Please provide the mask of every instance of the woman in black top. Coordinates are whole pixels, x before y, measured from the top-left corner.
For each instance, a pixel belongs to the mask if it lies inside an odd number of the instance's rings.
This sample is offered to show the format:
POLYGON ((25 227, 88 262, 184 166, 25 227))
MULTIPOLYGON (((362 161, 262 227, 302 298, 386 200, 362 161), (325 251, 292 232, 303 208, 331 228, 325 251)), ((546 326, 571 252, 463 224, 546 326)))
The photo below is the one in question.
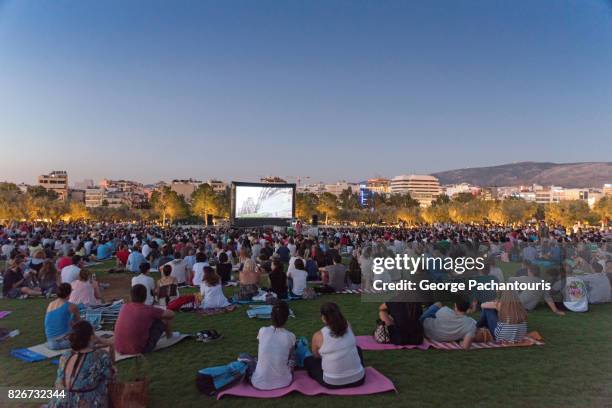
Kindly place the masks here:
POLYGON ((269 275, 271 286, 271 290, 276 294, 279 299, 287 299, 288 295, 287 276, 284 270, 282 263, 278 260, 274 260, 272 263, 272 269, 269 275))
POLYGON ((386 302, 381 305, 379 309, 379 317, 386 325, 389 331, 390 343, 398 345, 417 345, 423 343, 423 327, 420 318, 422 314, 422 307, 420 303, 416 302, 386 302))
POLYGON ((229 261, 228 256, 224 251, 219 254, 219 262, 216 267, 216 272, 221 278, 223 284, 231 280, 232 265, 229 261))

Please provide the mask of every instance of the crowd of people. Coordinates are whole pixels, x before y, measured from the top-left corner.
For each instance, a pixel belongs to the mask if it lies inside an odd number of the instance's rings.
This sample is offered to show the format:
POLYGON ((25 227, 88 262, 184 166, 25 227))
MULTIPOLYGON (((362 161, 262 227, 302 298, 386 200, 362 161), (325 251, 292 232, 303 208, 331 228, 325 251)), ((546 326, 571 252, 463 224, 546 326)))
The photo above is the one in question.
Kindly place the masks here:
MULTIPOLYGON (((112 353, 135 354, 152 352, 161 336, 171 337, 175 313, 166 306, 180 297, 184 286, 199 286, 199 308, 209 309, 224 308, 235 302, 246 302, 265 294, 273 297, 272 326, 260 328, 257 364, 250 381, 258 389, 282 388, 290 384, 296 359, 296 336, 284 327, 290 315, 286 300, 306 299, 325 294, 372 287, 374 258, 406 254, 410 256, 483 257, 487 260, 482 271, 463 273, 436 268, 418 270, 415 276, 438 282, 472 279, 484 282, 527 282, 545 280, 551 282, 551 290, 497 291, 472 291, 438 299, 432 297, 386 300, 379 303, 375 335, 377 341, 399 344, 421 344, 425 338, 440 342, 457 341, 467 350, 476 341, 520 342, 527 333, 528 313, 542 303, 559 316, 568 311, 584 311, 584 304, 609 302, 612 273, 612 246, 609 229, 579 228, 570 231, 543 223, 518 227, 495 225, 446 225, 406 227, 321 228, 307 232, 266 228, 236 229, 228 228, 170 227, 142 224, 98 224, 76 223, 38 224, 21 223, 0 227, 0 254, 5 262, 2 296, 15 299, 46 295, 50 300, 45 316, 45 333, 49 349, 71 349, 61 358, 57 381, 58 388, 74 391, 71 398, 91 401, 109 385, 113 376, 112 353), (88 269, 88 263, 115 258, 109 273, 131 273, 130 302, 123 306, 115 325, 113 341, 96 337, 91 324, 80 318, 79 307, 100 305, 104 300, 104 287, 88 269), (518 262, 521 266, 510 276, 498 266, 506 262, 518 262), (222 288, 228 284, 237 285, 235 299, 227 299, 222 288), (478 321, 469 315, 481 311, 478 321)), ((359 386, 364 380, 363 356, 351 327, 336 303, 324 302, 320 311, 323 328, 313 334, 308 351, 298 359, 313 379, 329 388, 359 386)))

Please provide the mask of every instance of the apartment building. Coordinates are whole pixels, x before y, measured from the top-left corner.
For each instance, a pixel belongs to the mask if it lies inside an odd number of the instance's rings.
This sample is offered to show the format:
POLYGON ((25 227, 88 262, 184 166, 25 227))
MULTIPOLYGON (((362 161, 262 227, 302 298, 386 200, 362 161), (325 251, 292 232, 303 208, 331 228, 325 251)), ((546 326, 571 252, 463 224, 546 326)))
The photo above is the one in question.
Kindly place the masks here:
POLYGON ((57 193, 60 199, 65 200, 68 195, 68 176, 66 171, 55 171, 55 170, 45 175, 40 175, 38 178, 38 185, 45 188, 45 189, 53 191, 57 193))
POLYGON ((411 197, 419 202, 422 207, 428 207, 441 193, 441 189, 439 181, 436 177, 428 175, 399 175, 390 180, 390 190, 392 194, 410 194, 411 197))

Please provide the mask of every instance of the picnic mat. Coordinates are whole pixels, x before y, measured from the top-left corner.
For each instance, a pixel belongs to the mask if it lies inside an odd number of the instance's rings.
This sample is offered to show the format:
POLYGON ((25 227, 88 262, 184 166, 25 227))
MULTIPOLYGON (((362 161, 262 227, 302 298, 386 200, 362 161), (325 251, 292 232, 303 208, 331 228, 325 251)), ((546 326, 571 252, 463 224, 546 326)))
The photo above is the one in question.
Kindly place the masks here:
POLYGON ((0 311, 0 319, 1 319, 7 316, 12 312, 10 311, 0 311))
MULTIPOLYGON (((13 349, 10 353, 12 356, 26 362, 36 362, 56 357, 61 355, 70 349, 52 350, 47 347, 45 342, 28 348, 13 349)), ((158 342, 154 351, 166 348, 176 344, 188 336, 189 335, 183 334, 178 336, 174 336, 169 340, 164 334, 158 342)), ((124 355, 118 352, 115 352, 115 361, 119 361, 137 356, 135 355, 124 355)), ((97 331, 96 336, 113 335, 113 331, 97 331)))
MULTIPOLYGON (((155 346, 154 352, 163 349, 170 347, 175 345, 189 336, 190 335, 184 334, 177 335, 175 334, 172 338, 168 339, 164 334, 157 343, 156 348, 155 346)), ((122 354, 116 351, 115 352, 115 360, 116 362, 135 357, 140 354, 122 354)))
POLYGON ((367 395, 387 392, 392 391, 396 391, 394 384, 389 379, 372 367, 367 367, 365 383, 358 387, 338 389, 329 389, 322 386, 314 380, 309 377, 306 371, 295 371, 292 383, 287 387, 274 390, 258 390, 248 383, 243 381, 224 390, 220 391, 217 395, 218 400, 227 395, 254 398, 277 398, 282 397, 294 391, 298 392, 307 396, 312 396, 324 394, 328 395, 351 396, 367 395))
POLYGON ((199 308, 195 310, 195 313, 200 315, 209 316, 227 313, 231 312, 237 309, 237 305, 231 305, 224 308, 209 308, 205 309, 199 308))
MULTIPOLYGON (((263 319, 271 319, 271 315, 273 306, 271 305, 251 305, 247 311, 246 310, 247 315, 250 319, 254 318, 263 319)), ((295 317, 294 312, 289 308, 289 317, 295 317)))
POLYGON ((378 292, 373 289, 366 289, 358 288, 356 289, 346 289, 339 291, 333 292, 333 294, 360 294, 358 295, 365 294, 377 294, 381 292, 378 292))
MULTIPOLYGON (((377 343, 373 336, 356 336, 357 344, 362 350, 371 351, 389 350, 412 349, 426 350, 430 348, 445 350, 464 350, 460 342, 439 342, 426 339, 419 345, 405 345, 383 344, 377 343)), ((473 342, 470 349, 487 349, 496 348, 519 347, 524 347, 538 345, 544 345, 543 339, 538 332, 530 332, 521 343, 516 343, 479 342, 473 342)))

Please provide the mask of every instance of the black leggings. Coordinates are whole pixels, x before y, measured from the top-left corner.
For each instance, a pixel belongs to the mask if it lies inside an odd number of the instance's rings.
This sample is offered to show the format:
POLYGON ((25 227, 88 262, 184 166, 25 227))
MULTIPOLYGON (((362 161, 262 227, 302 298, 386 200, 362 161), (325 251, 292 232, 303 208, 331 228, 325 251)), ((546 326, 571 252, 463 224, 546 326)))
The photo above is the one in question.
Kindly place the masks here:
MULTIPOLYGON (((341 385, 334 385, 328 384, 323 380, 322 359, 312 356, 310 356, 304 359, 304 367, 307 371, 309 376, 316 381, 321 385, 329 389, 335 389, 357 387, 363 385, 365 381, 365 372, 363 377, 359 380, 355 382, 347 384, 341 385)), ((363 354, 361 348, 357 346, 357 349, 362 366, 364 366, 363 359, 363 354)))

